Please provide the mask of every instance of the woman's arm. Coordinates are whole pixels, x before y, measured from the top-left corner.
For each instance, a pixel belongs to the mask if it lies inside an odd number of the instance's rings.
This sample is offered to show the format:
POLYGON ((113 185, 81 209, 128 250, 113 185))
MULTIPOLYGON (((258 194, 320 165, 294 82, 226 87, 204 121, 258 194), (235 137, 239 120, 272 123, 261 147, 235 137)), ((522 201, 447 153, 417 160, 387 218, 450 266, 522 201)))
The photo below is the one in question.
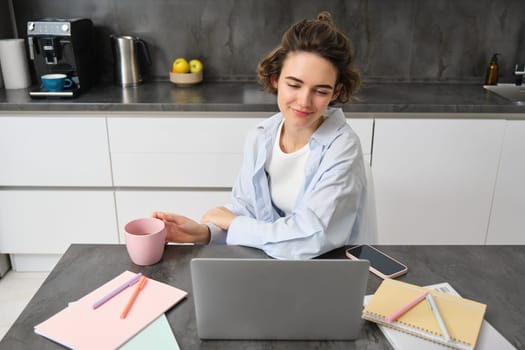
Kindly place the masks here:
POLYGON ((318 184, 317 188, 303 197, 303 202, 288 216, 280 218, 273 222, 265 222, 246 216, 240 216, 233 220, 228 231, 227 243, 250 246, 262 249, 270 256, 282 259, 308 259, 350 243, 352 230, 357 219, 364 194, 364 189, 362 183, 347 173, 340 173, 331 175, 318 184))
POLYGON ((269 205, 264 199, 254 195, 253 189, 246 191, 247 186, 236 186, 230 213, 218 210, 218 216, 208 216, 209 221, 219 225, 224 224, 218 220, 230 220, 227 237, 227 243, 256 247, 261 249, 271 256, 284 259, 302 259, 311 258, 351 242, 355 238, 351 234, 360 213, 366 191, 366 183, 363 159, 359 143, 344 137, 335 141, 327 152, 292 214, 285 217, 278 217, 273 208, 255 207, 259 204, 269 205), (235 208, 243 207, 243 203, 251 203, 250 209, 255 213, 239 213, 235 208), (272 214, 264 215, 265 208, 272 214))
POLYGON ((155 212, 151 216, 160 219, 165 223, 166 229, 166 242, 189 243, 196 243, 207 244, 210 240, 210 232, 207 225, 198 223, 184 216, 173 213, 155 212))

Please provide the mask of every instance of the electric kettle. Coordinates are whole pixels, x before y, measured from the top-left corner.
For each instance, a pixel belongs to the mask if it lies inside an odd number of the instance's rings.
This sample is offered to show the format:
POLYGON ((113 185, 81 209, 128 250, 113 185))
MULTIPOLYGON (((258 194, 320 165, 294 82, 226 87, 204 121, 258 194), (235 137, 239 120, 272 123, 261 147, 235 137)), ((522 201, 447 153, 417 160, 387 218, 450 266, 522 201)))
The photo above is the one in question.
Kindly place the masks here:
POLYGON ((147 45, 141 38, 130 36, 124 36, 110 35, 114 58, 114 79, 116 84, 126 87, 127 86, 135 86, 142 83, 144 72, 146 65, 151 65, 151 60, 149 50, 147 45))

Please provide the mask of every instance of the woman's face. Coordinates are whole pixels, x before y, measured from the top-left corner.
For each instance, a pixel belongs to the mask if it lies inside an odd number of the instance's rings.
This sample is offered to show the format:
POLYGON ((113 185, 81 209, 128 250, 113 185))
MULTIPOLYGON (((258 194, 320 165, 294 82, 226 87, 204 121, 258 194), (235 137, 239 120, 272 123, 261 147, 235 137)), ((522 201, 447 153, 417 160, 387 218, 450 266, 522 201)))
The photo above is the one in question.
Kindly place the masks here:
POLYGON ((320 120, 325 112, 329 103, 337 97, 336 92, 336 87, 337 71, 331 62, 317 54, 303 51, 290 52, 285 59, 278 80, 273 83, 277 90, 277 94, 278 106, 285 119, 285 125, 289 128, 295 128, 296 130, 307 129, 313 133, 320 124, 320 120))

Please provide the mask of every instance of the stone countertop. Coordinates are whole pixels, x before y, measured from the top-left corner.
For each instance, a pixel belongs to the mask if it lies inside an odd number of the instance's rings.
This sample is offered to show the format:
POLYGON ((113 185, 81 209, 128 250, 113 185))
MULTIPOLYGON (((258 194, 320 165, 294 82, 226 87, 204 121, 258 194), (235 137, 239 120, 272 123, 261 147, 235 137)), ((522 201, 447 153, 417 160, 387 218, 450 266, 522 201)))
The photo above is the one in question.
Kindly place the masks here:
MULTIPOLYGON (((0 111, 43 112, 178 112, 184 111, 199 112, 277 112, 276 97, 264 92, 256 82, 207 82, 191 87, 179 87, 169 82, 149 82, 136 87, 123 88, 109 83, 99 85, 73 99, 31 99, 26 89, 12 90, 0 89, 0 111)), ((364 85, 359 95, 359 100, 342 106, 344 111, 350 113, 407 113, 408 117, 414 113, 488 113, 487 117, 495 113, 512 114, 504 117, 522 119, 525 112, 525 106, 515 104, 475 84, 429 83, 372 83, 364 85)))
MULTIPOLYGON (((187 298, 165 313, 181 349, 233 350, 240 349, 302 349, 391 349, 387 340, 373 323, 365 322, 357 339, 353 341, 260 341, 238 340, 234 341, 200 340, 197 335, 190 267, 192 258, 250 258, 263 259, 267 258, 263 252, 249 247, 217 245, 168 245, 160 262, 154 265, 142 267, 133 264, 129 258, 124 245, 74 244, 67 250, 48 277, 0 342, 0 349, 19 350, 33 349, 44 350, 59 350, 64 348, 35 333, 33 327, 62 309, 70 301, 78 299, 125 271, 140 272, 152 279, 177 287, 188 292, 187 298)), ((400 281, 421 285, 448 282, 464 297, 488 304, 485 319, 514 346, 521 349, 525 343, 523 328, 525 321, 525 307, 522 301, 525 284, 525 246, 377 246, 385 253, 409 264, 409 273, 400 277, 400 281)), ((375 293, 382 280, 369 273, 367 288, 367 294, 375 293)), ((344 252, 347 247, 342 247, 326 254, 321 258, 346 259, 344 252)))

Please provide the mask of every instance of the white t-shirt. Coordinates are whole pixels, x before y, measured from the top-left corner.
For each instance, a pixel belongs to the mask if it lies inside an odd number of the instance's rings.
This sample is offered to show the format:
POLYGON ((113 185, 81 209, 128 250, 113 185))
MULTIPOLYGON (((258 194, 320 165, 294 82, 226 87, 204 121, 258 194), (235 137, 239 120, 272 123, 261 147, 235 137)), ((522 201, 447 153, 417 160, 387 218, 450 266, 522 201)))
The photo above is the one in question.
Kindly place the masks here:
POLYGON ((306 161, 309 155, 310 151, 308 143, 300 149, 292 153, 284 153, 280 147, 280 139, 283 123, 282 121, 278 129, 270 161, 266 169, 270 179, 270 191, 272 200, 275 205, 286 214, 290 214, 294 208, 297 197, 304 183, 305 177, 304 169, 306 161))

